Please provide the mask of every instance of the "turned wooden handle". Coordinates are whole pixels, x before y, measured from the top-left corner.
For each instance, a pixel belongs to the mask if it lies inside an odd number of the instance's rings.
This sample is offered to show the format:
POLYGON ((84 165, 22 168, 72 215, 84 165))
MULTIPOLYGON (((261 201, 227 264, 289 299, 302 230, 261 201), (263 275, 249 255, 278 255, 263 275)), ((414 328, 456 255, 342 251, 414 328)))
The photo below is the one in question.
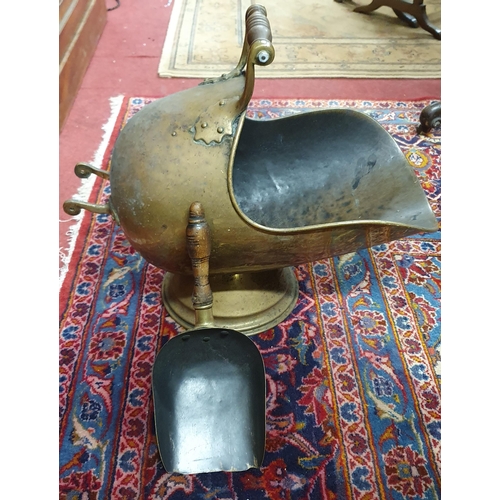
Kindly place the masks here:
POLYGON ((267 12, 264 6, 258 4, 254 4, 249 7, 246 12, 246 40, 250 48, 254 42, 258 40, 262 46, 259 50, 260 55, 253 61, 255 64, 264 65, 270 64, 274 58, 274 49, 272 45, 272 33, 270 24, 267 16, 267 12))
POLYGON ((204 309, 212 307, 213 297, 209 282, 209 260, 211 249, 211 244, 210 229, 205 219, 204 210, 200 202, 195 202, 191 204, 189 211, 189 221, 186 229, 187 245, 188 254, 191 260, 194 278, 194 289, 192 297, 192 301, 194 309, 204 309))

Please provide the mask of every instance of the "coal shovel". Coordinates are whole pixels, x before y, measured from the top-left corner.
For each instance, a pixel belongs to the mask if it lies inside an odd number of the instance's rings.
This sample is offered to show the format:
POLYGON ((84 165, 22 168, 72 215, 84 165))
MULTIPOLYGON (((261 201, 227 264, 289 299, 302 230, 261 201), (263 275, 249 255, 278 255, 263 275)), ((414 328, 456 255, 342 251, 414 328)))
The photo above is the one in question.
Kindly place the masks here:
POLYGON ((265 446, 265 427, 266 393, 265 370, 262 356, 253 341, 241 332, 229 329, 213 327, 212 296, 209 281, 210 229, 205 219, 202 205, 196 201, 190 206, 189 221, 186 232, 188 252, 191 259, 195 285, 192 297, 196 320, 194 329, 173 337, 161 349, 156 358, 153 369, 153 396, 156 434, 161 459, 166 471, 187 474, 222 471, 241 471, 262 466, 265 446))

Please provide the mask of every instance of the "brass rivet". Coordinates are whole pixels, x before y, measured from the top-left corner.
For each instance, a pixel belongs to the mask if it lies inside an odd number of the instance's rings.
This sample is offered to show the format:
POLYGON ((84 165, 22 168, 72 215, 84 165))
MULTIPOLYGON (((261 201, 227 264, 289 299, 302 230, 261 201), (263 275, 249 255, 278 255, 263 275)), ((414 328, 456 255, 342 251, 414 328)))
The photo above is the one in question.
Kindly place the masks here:
POLYGON ((218 127, 217 130, 218 133, 222 133, 224 132, 224 128, 222 127, 218 127))
POLYGON ((219 103, 220 106, 224 106, 226 103, 226 101, 225 100, 221 100, 219 103))
POLYGON ((209 125, 205 122, 203 122, 201 125, 202 128, 205 128, 209 125))
POLYGON ((174 136, 178 135, 177 134, 174 130, 171 135, 174 136))

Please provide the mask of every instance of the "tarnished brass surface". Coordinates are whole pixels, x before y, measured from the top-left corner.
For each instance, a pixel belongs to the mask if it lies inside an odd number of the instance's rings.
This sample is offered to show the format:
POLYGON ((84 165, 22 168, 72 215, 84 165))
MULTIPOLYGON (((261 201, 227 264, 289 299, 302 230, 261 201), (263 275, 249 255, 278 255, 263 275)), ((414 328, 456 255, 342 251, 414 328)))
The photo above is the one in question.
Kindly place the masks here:
MULTIPOLYGON (((92 211, 108 210, 120 225, 133 248, 152 264, 167 271, 165 304, 180 323, 190 326, 190 313, 184 310, 182 279, 192 273, 185 237, 188 207, 195 199, 202 203, 212 235, 211 280, 220 275, 219 283, 226 283, 230 276, 239 276, 273 270, 270 276, 278 270, 383 243, 416 233, 436 231, 438 224, 413 169, 389 133, 373 119, 358 111, 346 109, 321 110, 274 120, 258 121, 244 117, 254 86, 254 64, 267 65, 274 59, 271 30, 264 7, 253 5, 247 12, 246 38, 240 61, 232 72, 189 89, 154 101, 133 116, 119 134, 113 151, 109 177, 111 194, 108 207, 77 205, 92 211)), ((288 311, 293 293, 277 286, 278 306, 288 311)), ((260 327, 269 323, 260 312, 260 327)), ((229 287, 233 296, 246 296, 229 287)), ((245 331, 245 324, 230 327, 245 331)), ((65 208, 75 211, 75 202, 65 208)))
POLYGON ((190 274, 190 264, 185 247, 183 228, 186 223, 186 204, 195 199, 202 200, 213 236, 212 274, 256 271, 296 265, 378 244, 421 231, 431 231, 437 228, 436 220, 412 168, 390 135, 374 120, 359 112, 341 109, 318 111, 281 119, 261 122, 245 119, 243 114, 233 118, 233 133, 216 142, 195 141, 190 130, 198 118, 200 109, 204 110, 241 92, 244 82, 242 76, 213 84, 200 86, 153 102, 133 117, 119 136, 111 164, 111 198, 125 234, 133 246, 151 263, 173 273, 190 274))
POLYGON ((76 176, 80 178, 88 178, 92 173, 104 179, 109 179, 109 172, 101 169, 99 169, 90 164, 86 163, 78 163, 74 169, 76 176))
POLYGON ((211 274, 228 274, 281 268, 353 251, 418 232, 436 230, 437 223, 412 168, 393 139, 375 120, 357 111, 341 109, 325 110, 269 121, 245 120, 245 110, 254 88, 254 64, 269 64, 274 57, 271 31, 263 6, 251 6, 247 14, 247 33, 240 62, 230 74, 153 102, 132 117, 118 137, 111 162, 111 200, 124 231, 132 246, 153 264, 172 273, 191 274, 183 233, 186 222, 186 205, 195 199, 202 201, 213 236, 211 274), (260 61, 258 56, 264 50, 267 55, 260 61))
MULTIPOLYGON (((250 273, 219 274, 210 276, 210 282, 213 295, 213 306, 214 326, 221 328, 230 328, 248 335, 256 334, 271 328, 285 319, 292 311, 298 299, 298 283, 292 268, 279 269, 250 273)), ((162 289, 163 302, 170 315, 180 324, 187 328, 191 328, 196 324, 195 313, 191 303, 191 293, 194 281, 192 277, 166 273, 162 289)))

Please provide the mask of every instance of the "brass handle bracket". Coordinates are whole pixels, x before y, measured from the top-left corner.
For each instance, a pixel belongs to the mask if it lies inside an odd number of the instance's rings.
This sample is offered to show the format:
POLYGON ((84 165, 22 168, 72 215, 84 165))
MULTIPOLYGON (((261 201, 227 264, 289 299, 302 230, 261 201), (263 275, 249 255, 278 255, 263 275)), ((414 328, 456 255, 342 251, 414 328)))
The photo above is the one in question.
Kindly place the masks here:
MULTIPOLYGON (((111 200, 108 203, 100 205, 74 199, 64 201, 63 205, 63 209, 68 215, 75 216, 80 214, 82 209, 98 214, 109 214, 118 225, 120 225, 119 219, 112 205, 111 200)), ((74 169, 76 176, 80 178, 88 178, 92 174, 109 181, 109 172, 97 168, 87 163, 78 163, 74 169)))
POLYGON ((265 7, 259 4, 254 4, 247 9, 246 16, 246 28, 245 41, 241 57, 237 66, 229 75, 237 76, 243 73, 243 69, 246 65, 245 76, 245 86, 244 91, 237 104, 237 109, 239 113, 245 110, 252 96, 255 82, 255 65, 263 66, 267 66, 271 64, 275 57, 275 51, 272 41, 272 32, 265 7))
POLYGON ((94 213, 101 214, 111 214, 111 210, 108 203, 101 205, 95 204, 73 199, 71 199, 64 202, 63 207, 64 211, 69 215, 73 216, 77 215, 84 209, 94 213))
POLYGON ((247 107, 253 93, 255 81, 255 65, 266 66, 274 62, 275 52, 272 42, 272 32, 265 7, 256 3, 248 8, 246 14, 246 28, 245 39, 240 59, 236 67, 229 73, 215 79, 207 79, 201 84, 211 84, 230 79, 245 74, 245 83, 242 95, 229 97, 209 106, 199 117, 194 126, 194 141, 203 141, 207 145, 212 142, 221 143, 224 137, 233 135, 233 121, 235 116, 239 116, 247 107))
POLYGON ((267 16, 267 11, 263 5, 258 4, 254 4, 247 9, 245 17, 245 35, 242 50, 238 64, 232 71, 217 78, 207 78, 199 85, 209 84, 230 79, 241 75, 248 62, 251 50, 250 48, 253 43, 258 40, 265 40, 270 43, 267 47, 263 47, 263 50, 257 52, 257 60, 259 65, 266 65, 271 63, 274 58, 274 48, 270 49, 269 46, 272 47, 272 31, 267 16))
POLYGON ((87 163, 78 163, 74 168, 75 175, 80 178, 89 178, 91 174, 93 174, 106 180, 109 180, 109 172, 104 170, 99 169, 87 163))

